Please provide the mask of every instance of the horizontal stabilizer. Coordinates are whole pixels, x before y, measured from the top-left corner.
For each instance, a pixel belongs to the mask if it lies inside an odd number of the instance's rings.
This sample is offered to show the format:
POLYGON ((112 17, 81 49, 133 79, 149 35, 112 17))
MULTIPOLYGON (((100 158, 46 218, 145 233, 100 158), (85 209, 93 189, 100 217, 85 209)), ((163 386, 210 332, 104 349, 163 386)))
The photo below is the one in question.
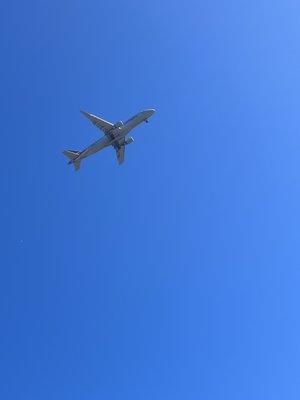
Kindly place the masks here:
POLYGON ((72 163, 74 164, 75 171, 78 171, 80 168, 81 160, 79 159, 80 160, 76 160, 72 163))
POLYGON ((62 152, 64 153, 63 154, 71 160, 73 161, 73 160, 79 156, 79 152, 78 151, 66 150, 62 152))
POLYGON ((81 159, 76 160, 76 158, 81 154, 78 151, 66 150, 62 152, 70 161, 69 160, 69 164, 73 164, 76 172, 78 169, 79 171, 80 167, 81 159))

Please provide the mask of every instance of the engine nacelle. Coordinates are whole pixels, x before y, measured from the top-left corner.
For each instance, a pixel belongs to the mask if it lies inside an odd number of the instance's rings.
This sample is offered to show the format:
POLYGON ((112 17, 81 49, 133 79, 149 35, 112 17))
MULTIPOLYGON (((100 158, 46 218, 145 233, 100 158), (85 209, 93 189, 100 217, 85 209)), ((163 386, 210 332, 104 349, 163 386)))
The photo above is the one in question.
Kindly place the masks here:
POLYGON ((123 121, 119 121, 115 123, 114 126, 116 128, 120 128, 124 126, 124 125, 123 121))
POLYGON ((133 137, 129 137, 125 140, 125 144, 128 145, 134 142, 134 141, 133 137))

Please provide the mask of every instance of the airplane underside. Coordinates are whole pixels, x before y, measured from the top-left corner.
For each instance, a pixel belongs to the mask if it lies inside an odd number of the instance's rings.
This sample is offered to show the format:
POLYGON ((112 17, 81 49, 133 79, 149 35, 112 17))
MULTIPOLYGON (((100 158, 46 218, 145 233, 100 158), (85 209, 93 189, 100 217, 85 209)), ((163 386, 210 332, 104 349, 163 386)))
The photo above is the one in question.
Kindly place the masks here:
POLYGON ((73 164, 76 172, 80 169, 81 163, 82 160, 99 151, 106 147, 111 146, 115 148, 117 160, 119 165, 124 162, 125 152, 125 147, 129 144, 133 143, 134 139, 131 137, 126 138, 127 134, 138 125, 143 122, 148 122, 149 117, 152 116, 155 111, 154 109, 150 109, 141 112, 128 120, 125 124, 121 121, 113 124, 92 114, 82 111, 83 115, 89 119, 95 126, 103 131, 105 135, 83 151, 66 150, 62 152, 69 160, 69 164, 73 164))

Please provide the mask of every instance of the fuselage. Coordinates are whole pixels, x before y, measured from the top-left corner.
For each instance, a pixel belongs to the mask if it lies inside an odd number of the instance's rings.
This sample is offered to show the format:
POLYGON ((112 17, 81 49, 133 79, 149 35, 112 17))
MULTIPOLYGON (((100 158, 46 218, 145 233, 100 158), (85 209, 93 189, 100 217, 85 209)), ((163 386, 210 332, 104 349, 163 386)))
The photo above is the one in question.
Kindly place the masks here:
POLYGON ((80 160, 89 156, 115 143, 121 141, 119 140, 125 139, 126 135, 133 129, 143 122, 145 122, 154 114, 155 110, 153 109, 149 109, 141 112, 137 114, 131 118, 121 125, 114 125, 112 129, 105 135, 80 152, 76 160, 80 160))

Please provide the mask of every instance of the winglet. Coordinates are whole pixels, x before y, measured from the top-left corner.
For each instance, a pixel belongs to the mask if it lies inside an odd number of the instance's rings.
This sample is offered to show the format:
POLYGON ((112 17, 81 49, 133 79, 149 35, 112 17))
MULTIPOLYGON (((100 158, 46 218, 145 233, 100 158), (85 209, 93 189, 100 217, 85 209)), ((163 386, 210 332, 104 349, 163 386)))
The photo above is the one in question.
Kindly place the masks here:
POLYGON ((88 118, 90 117, 90 114, 87 112, 83 110, 80 110, 81 113, 88 118))

